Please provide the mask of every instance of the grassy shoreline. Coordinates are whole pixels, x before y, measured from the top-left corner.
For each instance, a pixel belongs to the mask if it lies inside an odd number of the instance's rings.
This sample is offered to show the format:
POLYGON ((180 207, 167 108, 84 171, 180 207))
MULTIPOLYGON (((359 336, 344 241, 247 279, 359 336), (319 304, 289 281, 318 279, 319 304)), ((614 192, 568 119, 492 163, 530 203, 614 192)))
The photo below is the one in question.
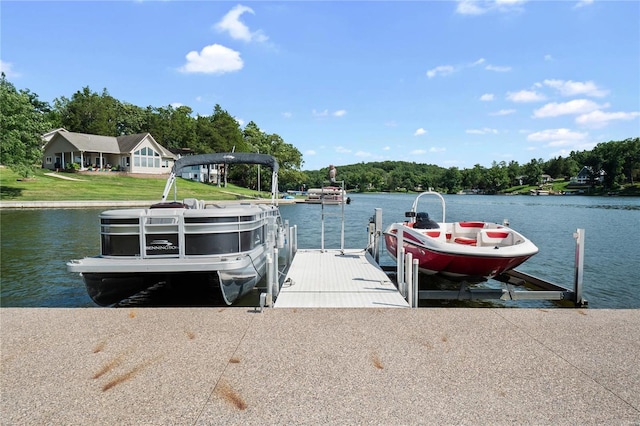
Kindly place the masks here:
MULTIPOLYGON (((87 174, 59 173, 59 177, 45 175, 50 171, 38 169, 33 178, 23 179, 17 174, 7 168, 1 168, 0 173, 0 201, 5 202, 89 201, 160 200, 166 183, 166 177, 153 177, 143 178, 129 176, 115 172, 98 172, 87 174)), ((188 198, 204 199, 209 201, 243 199, 270 198, 270 193, 260 192, 230 184, 225 188, 182 179, 177 179, 177 191, 179 199, 188 198)), ((170 195, 173 199, 173 189, 170 195)))
MULTIPOLYGON (((68 173, 60 173, 50 176, 48 170, 37 169, 33 178, 23 179, 9 168, 0 167, 0 200, 3 204, 19 202, 97 201, 136 201, 147 200, 152 203, 160 200, 166 183, 166 176, 135 177, 116 172, 68 173)), ((194 198, 212 201, 270 198, 270 193, 257 191, 230 184, 225 188, 178 178, 177 183, 178 199, 194 198)), ((640 196, 640 183, 616 192, 616 195, 633 196, 640 196)), ((505 194, 526 194, 532 187, 522 186, 510 188, 505 194)), ((565 190, 568 182, 557 182, 550 188, 557 192, 565 190)), ((587 195, 607 195, 607 192, 595 191, 587 195)), ((168 196, 173 200, 173 189, 168 196)))

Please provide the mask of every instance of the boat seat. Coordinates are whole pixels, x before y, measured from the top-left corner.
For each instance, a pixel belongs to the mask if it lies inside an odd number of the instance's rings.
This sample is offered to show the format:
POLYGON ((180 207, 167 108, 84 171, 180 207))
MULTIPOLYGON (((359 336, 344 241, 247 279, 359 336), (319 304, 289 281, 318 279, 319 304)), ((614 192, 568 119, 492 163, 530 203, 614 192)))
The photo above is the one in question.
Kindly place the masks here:
POLYGON ((479 232, 478 237, 478 244, 481 246, 506 246, 513 245, 513 234, 509 230, 501 229, 484 229, 479 232))
POLYGON ((422 233, 432 238, 439 240, 445 241, 446 239, 446 234, 444 230, 438 229, 425 229, 420 231, 422 232, 422 233))
POLYGON ((485 224, 484 222, 469 221, 465 222, 455 222, 455 231, 458 233, 472 232, 476 232, 480 229, 484 228, 485 224))
POLYGON ((455 222, 453 228, 453 234, 452 232, 453 241, 462 244, 466 244, 462 242, 465 239, 469 239, 475 242, 477 241, 478 234, 483 228, 485 224, 484 222, 455 222), (461 239, 460 242, 456 240, 461 239))
POLYGON ((455 237, 454 239, 454 243, 465 245, 477 246, 477 241, 475 238, 461 237, 455 237))
POLYGON ((194 198, 184 198, 183 203, 190 209, 200 209, 204 208, 204 201, 199 200, 194 198))

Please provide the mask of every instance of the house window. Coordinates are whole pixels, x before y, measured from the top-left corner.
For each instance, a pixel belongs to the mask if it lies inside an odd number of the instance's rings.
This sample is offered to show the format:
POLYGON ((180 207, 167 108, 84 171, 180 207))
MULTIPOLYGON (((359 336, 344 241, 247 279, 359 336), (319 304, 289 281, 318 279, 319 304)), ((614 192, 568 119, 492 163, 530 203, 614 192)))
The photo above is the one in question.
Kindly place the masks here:
POLYGON ((53 160, 52 162, 52 157, 48 156, 50 157, 46 157, 46 161, 45 159, 46 164, 52 164, 53 160))
POLYGON ((134 167, 154 167, 158 168, 160 165, 160 158, 159 154, 152 149, 153 148, 145 147, 140 150, 134 151, 134 167))

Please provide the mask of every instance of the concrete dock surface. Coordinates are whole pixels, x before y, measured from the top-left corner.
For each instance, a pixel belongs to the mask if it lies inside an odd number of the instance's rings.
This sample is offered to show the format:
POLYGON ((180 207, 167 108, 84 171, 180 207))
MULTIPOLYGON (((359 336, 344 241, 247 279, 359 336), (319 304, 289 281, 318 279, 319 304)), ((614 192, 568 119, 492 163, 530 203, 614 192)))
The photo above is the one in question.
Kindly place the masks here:
POLYGON ((0 422, 4 425, 115 425, 304 424, 459 425, 463 424, 608 425, 640 425, 640 310, 522 309, 487 308, 353 309, 266 309, 261 313, 251 308, 0 308, 1 352, 0 422))

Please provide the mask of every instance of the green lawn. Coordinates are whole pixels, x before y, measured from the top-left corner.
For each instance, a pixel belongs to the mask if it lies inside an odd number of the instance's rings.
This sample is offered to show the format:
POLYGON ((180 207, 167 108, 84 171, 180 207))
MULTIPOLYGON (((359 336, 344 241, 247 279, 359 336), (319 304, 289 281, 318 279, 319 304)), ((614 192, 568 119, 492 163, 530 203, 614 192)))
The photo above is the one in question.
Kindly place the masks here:
MULTIPOLYGON (((95 200, 123 201, 130 200, 148 200, 155 201, 160 200, 166 183, 166 178, 143 178, 126 176, 116 172, 93 172, 89 174, 61 173, 57 175, 80 180, 68 180, 45 175, 47 170, 38 169, 34 177, 27 180, 20 180, 22 177, 7 168, 0 168, 0 201, 62 201, 95 200)), ((258 192, 233 185, 223 188, 182 179, 177 179, 177 199, 192 198, 207 200, 226 200, 242 198, 254 198, 258 196, 258 192)), ((262 196, 268 198, 271 194, 262 192, 262 196)), ((168 198, 173 199, 173 188, 168 198)))

